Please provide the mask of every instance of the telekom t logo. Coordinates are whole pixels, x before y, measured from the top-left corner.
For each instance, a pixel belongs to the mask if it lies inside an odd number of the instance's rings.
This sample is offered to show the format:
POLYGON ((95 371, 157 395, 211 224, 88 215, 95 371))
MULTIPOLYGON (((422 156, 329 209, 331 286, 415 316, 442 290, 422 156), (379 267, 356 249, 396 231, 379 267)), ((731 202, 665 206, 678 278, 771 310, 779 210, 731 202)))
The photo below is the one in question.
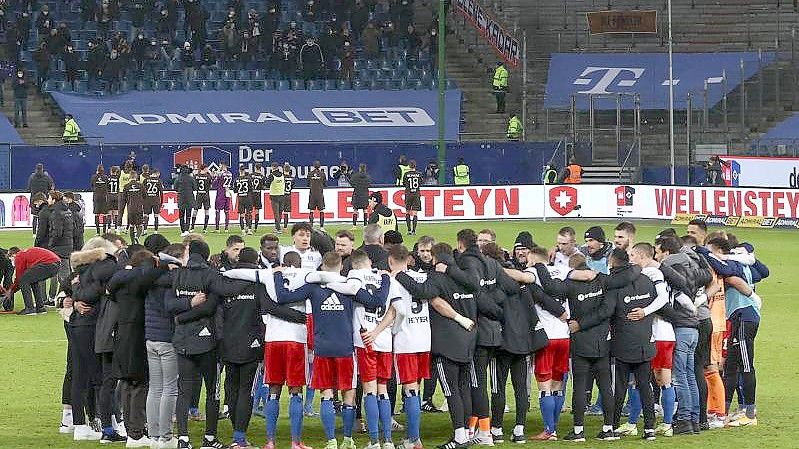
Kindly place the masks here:
POLYGON ((588 66, 584 70, 579 77, 573 81, 573 85, 583 85, 588 86, 594 81, 594 77, 586 77, 595 73, 605 72, 591 89, 583 91, 578 91, 578 93, 585 94, 606 94, 613 93, 607 90, 610 86, 629 87, 634 86, 646 70, 642 68, 600 67, 592 67, 588 66), (625 79, 617 79, 618 78, 627 78, 625 79))

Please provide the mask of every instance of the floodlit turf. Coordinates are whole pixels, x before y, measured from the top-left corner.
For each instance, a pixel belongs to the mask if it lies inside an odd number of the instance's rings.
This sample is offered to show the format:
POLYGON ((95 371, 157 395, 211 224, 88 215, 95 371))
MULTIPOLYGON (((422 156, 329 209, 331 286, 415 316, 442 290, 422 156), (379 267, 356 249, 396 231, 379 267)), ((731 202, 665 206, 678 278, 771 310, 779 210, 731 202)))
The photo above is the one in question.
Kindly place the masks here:
MULTIPOLYGON (((679 448, 691 446, 722 448, 742 447, 765 448, 799 448, 799 433, 796 429, 797 383, 799 376, 799 352, 796 348, 799 332, 795 292, 788 284, 795 274, 793 259, 799 246, 799 231, 731 229, 741 238, 755 245, 758 257, 771 267, 771 277, 761 283, 757 291, 763 299, 763 319, 757 339, 758 403, 759 424, 758 428, 715 430, 696 436, 660 438, 655 443, 644 443, 638 437, 613 443, 587 442, 584 447, 633 447, 641 445, 679 448)), ((19 317, 12 315, 0 315, 0 448, 77 447, 99 447, 97 442, 73 442, 70 436, 58 435, 62 379, 64 370, 66 345, 63 324, 59 316, 52 311, 45 316, 19 317)), ((592 224, 587 221, 552 222, 528 221, 503 221, 497 222, 431 224, 419 223, 418 235, 428 234, 453 244, 455 232, 467 226, 476 229, 491 227, 496 230, 500 245, 510 248, 517 233, 522 230, 529 230, 537 243, 548 246, 553 243, 557 229, 567 224, 576 228, 579 234, 592 224)), ((447 440, 450 434, 448 414, 423 414, 422 437, 428 449, 447 440)), ((27 246, 32 242, 30 232, 24 231, 0 232, 0 247, 27 246)), ((305 421, 305 442, 318 449, 324 445, 319 418, 310 418, 305 421)), ((265 440, 263 419, 254 416, 247 436, 252 444, 262 446, 265 440)), ((638 240, 651 240, 659 230, 670 225, 653 222, 638 222, 638 240)), ((528 435, 538 433, 543 427, 535 399, 525 428, 528 435)), ((284 409, 280 419, 278 448, 289 448, 287 414, 284 409)), ((207 234, 213 252, 221 251, 227 234, 207 234)), ((594 436, 601 425, 598 417, 587 417, 586 436, 594 436)), ((201 440, 202 423, 190 423, 192 441, 197 448, 201 440)), ((232 432, 230 422, 222 422, 219 436, 229 443, 232 432)), ((564 414, 559 430, 560 435, 568 434, 571 424, 570 414, 564 414)), ((505 415, 506 436, 510 434, 513 424, 513 413, 505 415)), ((178 232, 173 228, 163 232, 168 239, 179 240, 178 232)), ((246 236, 247 244, 257 248, 259 236, 246 236)), ((368 443, 365 435, 355 434, 359 447, 368 443)), ((615 223, 603 222, 606 233, 610 236, 615 223)), ((566 446, 566 442, 528 444, 566 446)), ((290 244, 290 236, 283 234, 281 243, 290 244)), ((508 400, 513 411, 513 394, 508 394, 508 400)), ((328 232, 333 232, 340 227, 328 226, 328 232)), ((403 436, 396 434, 394 439, 398 443, 403 436)), ((17 307, 21 308, 21 299, 18 294, 17 307)), ((404 423, 404 415, 396 418, 404 423)))

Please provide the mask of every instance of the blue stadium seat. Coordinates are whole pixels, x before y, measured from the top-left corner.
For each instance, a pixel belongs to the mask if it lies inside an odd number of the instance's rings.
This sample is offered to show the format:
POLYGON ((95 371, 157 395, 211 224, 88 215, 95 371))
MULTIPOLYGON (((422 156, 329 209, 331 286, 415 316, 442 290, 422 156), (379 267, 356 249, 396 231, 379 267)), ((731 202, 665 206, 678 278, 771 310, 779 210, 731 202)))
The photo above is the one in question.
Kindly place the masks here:
POLYGON ((168 82, 168 87, 167 85, 168 90, 172 91, 177 90, 184 90, 184 83, 181 81, 175 81, 173 80, 168 82))
POLYGON ((305 84, 304 80, 296 79, 295 79, 291 81, 291 90, 305 90, 305 84))
POLYGON ((227 81, 234 80, 236 75, 237 74, 233 71, 229 70, 223 70, 220 75, 220 78, 227 81))
POLYGON ((277 86, 276 85, 276 81, 271 79, 265 79, 267 80, 263 80, 264 84, 264 90, 276 90, 277 86))
POLYGON ((215 81, 211 81, 203 80, 199 82, 198 90, 206 91, 209 90, 215 90, 215 84, 214 86, 215 81))
POLYGON ((261 91, 265 90, 265 81, 261 80, 253 80, 249 82, 249 90, 257 91, 261 91))
POLYGON ((408 80, 408 87, 415 90, 424 90, 427 88, 421 80, 408 80))
POLYGON ((337 82, 337 86, 338 90, 352 90, 353 88, 352 84, 350 81, 346 80, 340 80, 337 82))
POLYGON ((337 85, 336 80, 331 79, 328 79, 324 80, 324 89, 327 90, 337 90, 337 85))
POLYGON ((76 82, 76 92, 79 93, 86 93, 88 90, 88 82, 86 81, 81 81, 83 80, 76 82))
POLYGON ((451 79, 447 79, 446 82, 446 89, 457 89, 457 83, 453 80, 451 79))
POLYGON ((306 85, 307 89, 310 90, 322 90, 324 89, 324 85, 322 81, 316 80, 309 80, 306 85))
POLYGON ((246 81, 251 79, 251 72, 248 70, 239 70, 238 75, 238 80, 242 80, 246 81))
POLYGON ((204 81, 200 81, 194 80, 196 81, 191 81, 187 82, 184 86, 185 90, 193 91, 200 90, 200 84, 204 81))
POLYGON ((287 80, 278 80, 276 84, 276 90, 281 91, 290 90, 291 86, 290 82, 287 80))
POLYGON ((232 85, 234 81, 230 81, 222 80, 220 81, 216 81, 214 88, 216 90, 230 90, 232 89, 232 85))
POLYGON ((263 80, 266 78, 266 74, 265 70, 257 69, 252 72, 251 79, 254 80, 263 80))
POLYGON ((368 89, 368 85, 365 81, 357 79, 352 82, 352 86, 354 90, 366 90, 368 89))
POLYGON ((201 79, 214 80, 218 79, 218 72, 212 69, 209 69, 205 75, 206 76, 199 78, 201 79))
POLYGON ((242 80, 238 80, 231 82, 230 90, 248 90, 250 81, 242 80))
POLYGON ((160 80, 156 82, 155 82, 153 86, 153 90, 160 91, 169 90, 169 82, 166 80, 160 80))

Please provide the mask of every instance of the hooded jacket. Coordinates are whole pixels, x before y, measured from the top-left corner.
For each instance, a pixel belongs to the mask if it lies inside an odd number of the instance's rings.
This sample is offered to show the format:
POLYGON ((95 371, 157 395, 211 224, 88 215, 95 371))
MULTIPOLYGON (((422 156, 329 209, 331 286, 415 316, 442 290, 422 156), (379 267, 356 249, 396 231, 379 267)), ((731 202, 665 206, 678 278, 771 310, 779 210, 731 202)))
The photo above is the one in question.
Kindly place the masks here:
MULTIPOLYGON (((497 261, 484 258, 477 245, 472 245, 456 256, 455 261, 441 261, 447 264, 447 273, 451 278, 471 292, 475 293, 478 308, 477 331, 477 346, 498 347, 502 344, 502 305, 506 295, 499 287, 500 278, 507 276, 497 261)), ((513 284, 508 279, 501 283, 508 286, 513 284)), ((518 291, 517 287, 508 292, 512 294, 518 291)))
POLYGON ((38 223, 34 240, 34 246, 49 249, 49 231, 52 208, 45 202, 37 209, 35 214, 38 218, 38 223))
POLYGON ((108 283, 109 300, 117 305, 118 315, 113 340, 113 372, 115 378, 137 381, 146 381, 148 376, 147 365, 147 356, 145 342, 145 300, 148 289, 159 276, 166 271, 166 266, 160 268, 151 266, 135 267, 127 266, 123 269, 116 272, 108 283))
POLYGON ((73 250, 74 244, 75 219, 72 212, 67 204, 60 200, 52 206, 50 215, 47 235, 48 237, 48 243, 47 247, 63 259, 68 259, 73 250))
MULTIPOLYGON (((221 331, 220 346, 221 358, 227 362, 239 364, 262 360, 264 351, 264 321, 261 316, 268 313, 287 321, 297 323, 305 323, 306 315, 287 306, 279 305, 270 299, 266 287, 259 279, 261 272, 268 273, 272 270, 259 270, 255 264, 238 263, 234 269, 225 273, 219 282, 228 284, 224 287, 216 286, 217 290, 227 289, 229 294, 218 299, 217 324, 221 331), (258 281, 240 280, 241 277, 251 277, 258 281)), ((271 274, 265 274, 274 279, 271 274)))
POLYGON ((76 309, 70 317, 70 327, 97 325, 97 333, 95 339, 95 351, 99 353, 112 351, 111 331, 116 321, 116 311, 115 306, 111 306, 110 310, 106 310, 107 303, 106 290, 107 284, 117 269, 117 262, 113 254, 115 248, 111 242, 102 242, 103 246, 98 248, 86 249, 72 253, 70 259, 73 270, 79 274, 78 283, 73 286, 73 300, 83 302, 93 308, 86 316, 79 314, 76 309))
POLYGON ((28 190, 32 195, 40 192, 44 194, 54 189, 54 183, 51 177, 47 171, 37 169, 35 172, 30 175, 28 182, 28 190))
MULTIPOLYGON (((166 310, 165 299, 167 292, 172 289, 174 274, 174 270, 161 272, 157 279, 152 283, 145 299, 144 320, 145 339, 148 341, 161 342, 171 342, 174 331, 174 320, 172 315, 166 310)), ((163 253, 159 253, 160 264, 164 265, 173 264, 179 266, 183 265, 178 259, 163 253)))

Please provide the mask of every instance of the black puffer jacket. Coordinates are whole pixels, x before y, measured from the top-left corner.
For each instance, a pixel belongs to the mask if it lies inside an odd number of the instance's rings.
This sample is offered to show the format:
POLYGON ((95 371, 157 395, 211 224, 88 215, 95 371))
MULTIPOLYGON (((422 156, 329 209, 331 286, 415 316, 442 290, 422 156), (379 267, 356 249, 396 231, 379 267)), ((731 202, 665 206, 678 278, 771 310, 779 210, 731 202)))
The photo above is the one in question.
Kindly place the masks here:
POLYGON ((353 174, 350 178, 350 183, 353 189, 352 200, 352 205, 354 209, 366 209, 368 206, 369 189, 371 186, 371 180, 367 174, 359 171, 353 174))
POLYGON ((49 219, 48 240, 48 248, 63 259, 69 258, 74 248, 74 243, 75 219, 69 206, 62 201, 59 201, 52 206, 49 219))
POLYGON ((653 302, 657 295, 654 285, 648 277, 633 269, 630 264, 612 268, 609 276, 600 275, 600 279, 607 281, 611 277, 613 286, 608 285, 606 293, 604 306, 611 314, 611 350, 614 357, 619 360, 626 363, 639 363, 653 359, 656 353, 655 345, 652 339, 652 323, 655 317, 651 315, 637 321, 629 320, 626 315, 636 308, 644 308, 653 302), (620 285, 620 288, 612 288, 620 285))
MULTIPOLYGON (((145 299, 145 339, 149 341, 162 342, 171 342, 174 331, 174 322, 173 315, 167 311, 165 303, 165 298, 167 294, 172 288, 174 277, 174 270, 161 273, 157 279, 153 282, 149 290, 145 299)), ((158 255, 162 264, 172 264, 180 266, 180 261, 163 253, 158 255)))
POLYGON ((42 193, 46 193, 53 190, 54 184, 52 179, 48 172, 44 171, 36 171, 30 175, 28 182, 28 189, 31 195, 41 192, 42 193))
POLYGON ((70 327, 97 325, 96 346, 96 352, 108 352, 112 351, 111 331, 116 321, 115 307, 109 312, 106 308, 107 304, 106 287, 108 282, 117 270, 116 259, 108 253, 112 246, 109 242, 109 247, 90 249, 74 252, 70 258, 73 270, 79 273, 79 282, 72 287, 74 300, 83 302, 93 308, 87 315, 80 315, 75 309, 70 318, 70 327), (104 327, 107 320, 110 327, 104 327), (98 350, 97 342, 101 343, 98 350))
POLYGON ((180 354, 188 355, 205 353, 216 348, 216 325, 214 318, 219 300, 227 292, 214 290, 214 286, 220 287, 226 285, 220 281, 221 274, 214 268, 209 266, 202 256, 192 253, 185 267, 175 270, 172 289, 165 295, 166 310, 173 315, 175 320, 175 329, 172 341, 176 351, 180 354), (191 300, 199 292, 206 293, 207 301, 197 307, 192 307, 191 300))
POLYGON ((47 203, 43 203, 37 210, 35 214, 38 218, 38 225, 34 239, 34 246, 49 249, 49 235, 50 221, 52 209, 47 203))

